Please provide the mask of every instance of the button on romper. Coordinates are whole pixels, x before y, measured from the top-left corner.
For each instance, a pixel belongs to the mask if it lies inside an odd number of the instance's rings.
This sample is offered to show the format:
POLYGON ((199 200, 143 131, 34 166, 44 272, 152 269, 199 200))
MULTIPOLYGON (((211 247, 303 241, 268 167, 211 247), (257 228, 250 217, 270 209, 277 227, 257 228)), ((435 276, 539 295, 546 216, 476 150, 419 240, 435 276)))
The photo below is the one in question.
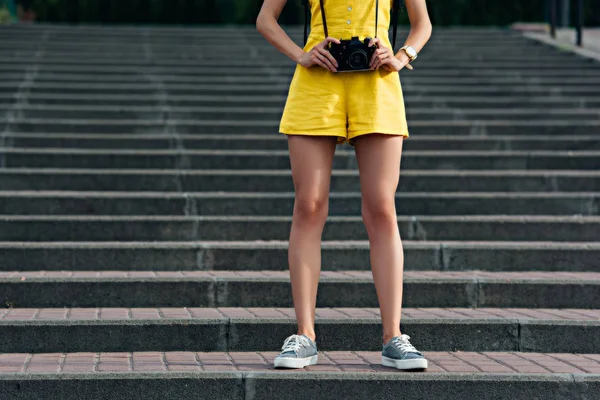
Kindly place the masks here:
MULTIPOLYGON (((375 71, 331 72, 318 65, 307 68, 298 64, 291 82, 279 129, 280 133, 291 135, 305 135, 336 136, 338 145, 347 141, 353 144, 353 139, 364 134, 377 133, 409 136, 407 124, 402 90, 398 72, 385 70, 381 67, 375 71)), ((361 41, 366 37, 375 37, 375 0, 324 0, 325 13, 329 36, 339 39, 348 39, 357 35, 361 41)), ((311 31, 304 49, 308 51, 325 39, 319 0, 310 0, 311 18, 311 31)), ((378 37, 386 47, 392 48, 388 35, 392 0, 379 0, 378 37)))

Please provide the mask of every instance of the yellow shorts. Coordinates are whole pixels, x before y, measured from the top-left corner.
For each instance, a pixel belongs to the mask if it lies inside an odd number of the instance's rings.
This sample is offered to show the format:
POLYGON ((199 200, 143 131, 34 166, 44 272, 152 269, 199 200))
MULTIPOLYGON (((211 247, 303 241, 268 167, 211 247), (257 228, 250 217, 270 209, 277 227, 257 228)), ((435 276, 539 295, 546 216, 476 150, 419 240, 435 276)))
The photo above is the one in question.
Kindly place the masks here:
POLYGON ((293 135, 336 136, 338 145, 347 141, 353 144, 353 139, 364 134, 377 133, 409 136, 402 90, 398 73, 380 69, 376 71, 331 72, 317 65, 307 68, 298 64, 293 77, 279 127, 279 131, 284 134, 293 135))

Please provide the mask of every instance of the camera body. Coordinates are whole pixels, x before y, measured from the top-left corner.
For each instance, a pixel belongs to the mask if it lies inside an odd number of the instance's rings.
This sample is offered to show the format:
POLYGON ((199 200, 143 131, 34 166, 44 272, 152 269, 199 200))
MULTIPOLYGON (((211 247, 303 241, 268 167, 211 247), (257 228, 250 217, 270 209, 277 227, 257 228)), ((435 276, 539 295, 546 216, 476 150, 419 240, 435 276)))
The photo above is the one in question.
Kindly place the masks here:
POLYGON ((353 37, 348 40, 340 40, 340 44, 334 43, 330 43, 329 47, 329 51, 338 63, 337 72, 345 72, 366 70, 370 70, 369 65, 372 56, 377 48, 377 46, 367 46, 372 39, 367 37, 362 41, 357 37, 353 37))

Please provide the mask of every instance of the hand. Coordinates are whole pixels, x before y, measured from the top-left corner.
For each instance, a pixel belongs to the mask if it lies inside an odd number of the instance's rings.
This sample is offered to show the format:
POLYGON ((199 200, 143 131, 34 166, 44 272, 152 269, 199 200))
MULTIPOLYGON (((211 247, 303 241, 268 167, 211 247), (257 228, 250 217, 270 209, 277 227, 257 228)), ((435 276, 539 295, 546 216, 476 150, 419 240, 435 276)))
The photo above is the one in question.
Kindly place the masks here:
POLYGON ((374 45, 377 47, 370 61, 370 69, 377 70, 381 67, 388 71, 399 71, 409 64, 410 58, 405 54, 401 54, 399 58, 395 56, 392 49, 384 46, 379 38, 375 38, 370 41, 369 46, 374 45))
POLYGON ((330 42, 341 44, 338 39, 331 37, 327 37, 325 40, 314 46, 311 50, 300 57, 298 63, 307 68, 314 65, 318 65, 332 72, 336 72, 337 70, 338 64, 336 60, 326 48, 330 42))

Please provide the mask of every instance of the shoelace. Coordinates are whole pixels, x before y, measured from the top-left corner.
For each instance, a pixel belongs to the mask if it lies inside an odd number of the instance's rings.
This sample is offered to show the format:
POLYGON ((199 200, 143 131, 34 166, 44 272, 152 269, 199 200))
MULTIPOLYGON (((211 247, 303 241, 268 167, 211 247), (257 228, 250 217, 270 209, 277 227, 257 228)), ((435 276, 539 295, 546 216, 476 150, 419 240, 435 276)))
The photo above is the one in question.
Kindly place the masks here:
POLYGON ((402 336, 397 336, 393 338, 392 337, 391 344, 392 344, 396 346, 398 348, 403 352, 416 352, 418 353, 417 349, 409 342, 410 336, 409 336, 405 334, 400 335, 402 336))
POLYGON ((282 352, 286 352, 291 351, 295 352, 302 347, 309 347, 310 343, 306 337, 299 335, 292 335, 286 339, 282 347, 282 352))

